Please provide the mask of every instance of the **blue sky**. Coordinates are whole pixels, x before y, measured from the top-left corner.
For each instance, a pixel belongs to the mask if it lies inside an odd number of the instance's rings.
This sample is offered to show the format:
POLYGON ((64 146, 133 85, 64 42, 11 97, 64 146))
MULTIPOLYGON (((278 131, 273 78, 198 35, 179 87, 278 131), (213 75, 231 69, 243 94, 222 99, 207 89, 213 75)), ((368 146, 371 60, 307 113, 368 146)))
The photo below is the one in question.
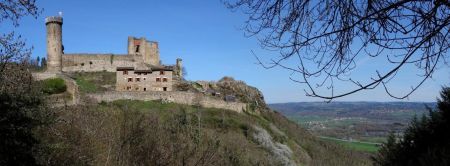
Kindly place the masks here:
MULTIPOLYGON (((305 85, 298 84, 289 80, 290 72, 278 68, 267 70, 256 64, 256 60, 251 51, 262 57, 276 56, 277 52, 268 51, 261 49, 255 38, 246 38, 240 29, 246 18, 242 13, 228 11, 219 0, 166 0, 162 1, 150 0, 95 0, 38 0, 38 6, 44 9, 42 14, 36 19, 29 17, 23 19, 16 31, 26 38, 29 45, 34 47, 33 56, 46 56, 44 17, 56 15, 59 11, 63 12, 64 21, 63 28, 63 41, 66 53, 126 53, 128 36, 144 37, 159 42, 161 57, 164 64, 174 64, 177 57, 182 58, 188 73, 187 80, 217 80, 225 76, 231 76, 261 90, 264 94, 266 101, 270 103, 305 101, 324 101, 316 98, 306 97, 304 91, 305 85)), ((402 101, 435 101, 441 86, 450 84, 450 69, 446 66, 441 66, 432 79, 426 81, 424 85, 408 99, 402 101)), ((405 68, 390 85, 394 91, 400 93, 405 92, 418 80, 414 68, 405 68)), ((380 87, 374 90, 366 91, 338 99, 338 101, 399 101, 388 97, 380 87)), ((373 68, 385 68, 385 64, 380 62, 362 58, 359 63, 363 67, 358 67, 358 72, 352 73, 357 77, 373 74, 373 68)), ((345 90, 351 88, 344 84, 337 84, 338 88, 345 90)), ((1 30, 7 32, 13 29, 6 26, 8 30, 1 30)))

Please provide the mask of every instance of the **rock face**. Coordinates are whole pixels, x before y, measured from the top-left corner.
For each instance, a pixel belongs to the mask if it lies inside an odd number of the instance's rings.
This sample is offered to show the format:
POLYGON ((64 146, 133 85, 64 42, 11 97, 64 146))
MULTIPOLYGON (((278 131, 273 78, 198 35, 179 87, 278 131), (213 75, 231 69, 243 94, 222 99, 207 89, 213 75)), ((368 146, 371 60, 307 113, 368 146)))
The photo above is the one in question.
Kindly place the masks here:
POLYGON ((248 103, 253 107, 256 109, 267 109, 266 104, 264 100, 263 94, 256 88, 248 85, 244 82, 235 80, 231 77, 223 77, 222 79, 218 81, 217 86, 219 90, 226 94, 230 93, 235 95, 237 99, 239 99, 241 102, 248 103))
POLYGON ((237 80, 231 77, 224 77, 217 82, 199 81, 195 82, 199 89, 211 95, 222 98, 227 101, 230 100, 237 100, 244 103, 248 103, 252 111, 253 110, 260 111, 264 110, 268 110, 268 109, 264 100, 263 94, 256 88, 248 85, 245 82, 237 80))

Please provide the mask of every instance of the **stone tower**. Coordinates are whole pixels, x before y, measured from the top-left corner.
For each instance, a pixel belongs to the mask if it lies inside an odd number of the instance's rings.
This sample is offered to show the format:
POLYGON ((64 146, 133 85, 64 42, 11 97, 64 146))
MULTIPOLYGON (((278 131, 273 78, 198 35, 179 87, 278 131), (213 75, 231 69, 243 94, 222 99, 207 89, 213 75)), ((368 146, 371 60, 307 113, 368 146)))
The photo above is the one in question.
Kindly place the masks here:
POLYGON ((182 59, 181 58, 177 58, 176 61, 176 69, 177 73, 176 73, 180 79, 181 78, 183 77, 182 63, 182 59))
POLYGON ((147 41, 144 37, 140 38, 136 38, 132 36, 128 37, 128 54, 138 56, 144 63, 157 66, 161 65, 160 64, 160 60, 158 44, 157 42, 149 41, 147 41))
POLYGON ((62 30, 63 18, 60 16, 50 16, 52 17, 47 17, 45 20, 47 32, 47 71, 52 72, 61 72, 62 68, 62 56, 63 52, 62 39, 62 30))

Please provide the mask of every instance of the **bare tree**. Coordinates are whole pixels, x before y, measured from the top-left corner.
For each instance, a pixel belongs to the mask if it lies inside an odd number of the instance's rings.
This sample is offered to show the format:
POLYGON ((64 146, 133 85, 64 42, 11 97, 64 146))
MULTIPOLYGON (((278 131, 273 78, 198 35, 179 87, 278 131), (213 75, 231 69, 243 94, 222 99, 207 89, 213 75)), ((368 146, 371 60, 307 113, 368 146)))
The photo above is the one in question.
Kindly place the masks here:
MULTIPOLYGON (((16 35, 15 31, 6 32, 2 30, 0 36, 0 75, 4 72, 8 64, 12 62, 21 63, 31 55, 31 48, 27 48, 23 39, 20 35, 16 35)), ((41 11, 36 5, 35 0, 2 0, 0 3, 0 23, 4 26, 6 22, 11 22, 12 26, 16 27, 19 26, 19 21, 22 17, 30 15, 36 18, 41 11)), ((4 78, 0 78, 3 81, 4 78)))
POLYGON ((38 142, 34 136, 33 131, 34 128, 44 123, 44 111, 45 107, 43 98, 41 97, 41 93, 34 85, 29 68, 29 57, 31 53, 31 49, 27 48, 23 39, 12 30, 9 33, 4 30, 11 24, 13 29, 19 25, 19 21, 23 16, 30 15, 36 17, 38 14, 38 9, 35 5, 34 0, 0 0, 0 21, 2 28, 0 32, 0 132, 2 135, 0 138, 0 165, 36 165, 33 153, 33 149, 38 142))
POLYGON ((236 10, 240 9, 249 17, 245 23, 244 30, 248 36, 257 36, 263 48, 278 51, 281 55, 270 59, 270 62, 264 62, 256 55, 258 62, 266 68, 281 67, 299 75, 299 78, 289 77, 293 81, 307 85, 305 92, 307 96, 323 98, 329 100, 349 95, 364 90, 373 89, 379 86, 383 87, 386 93, 394 98, 401 99, 407 98, 423 84, 425 80, 431 78, 439 63, 447 66, 449 45, 450 13, 450 0, 379 0, 375 1, 369 0, 314 0, 229 0, 226 4, 229 9, 236 10), (410 65, 419 71, 420 81, 414 84, 406 94, 394 94, 387 84, 402 70, 410 65), (356 79, 350 73, 356 69, 357 61, 362 58, 381 59, 387 64, 383 69, 375 69, 374 73, 365 79, 356 79), (348 91, 337 92, 336 83, 350 84, 354 88, 348 91), (326 89, 330 94, 319 93, 320 89, 326 89), (296 65, 287 65, 294 60, 296 65))

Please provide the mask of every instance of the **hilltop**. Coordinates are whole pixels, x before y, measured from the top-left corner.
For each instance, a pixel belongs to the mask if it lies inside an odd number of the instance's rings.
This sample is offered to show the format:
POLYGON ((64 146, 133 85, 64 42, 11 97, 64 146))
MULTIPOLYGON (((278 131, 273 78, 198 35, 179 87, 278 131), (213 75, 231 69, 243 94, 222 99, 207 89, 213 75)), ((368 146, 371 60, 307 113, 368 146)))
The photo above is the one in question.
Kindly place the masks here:
MULTIPOLYGON (((185 82, 185 92, 203 94, 212 98, 231 100, 227 96, 233 94, 235 100, 247 103, 249 107, 241 112, 231 110, 214 108, 206 108, 199 105, 193 105, 179 104, 166 100, 145 101, 121 99, 122 100, 95 102, 89 96, 93 94, 107 92, 114 88, 112 73, 75 73, 70 76, 78 86, 80 103, 52 108, 52 113, 57 120, 52 124, 37 130, 37 134, 42 144, 38 159, 44 165, 166 165, 369 165, 368 156, 320 139, 278 113, 271 110, 267 107, 261 92, 256 88, 247 85, 242 81, 235 80, 230 77, 226 77, 216 82, 212 81, 205 84, 201 82, 185 82)), ((59 92, 47 97, 54 98, 68 92, 59 92)), ((62 100, 72 101, 71 97, 66 96, 62 100)))

